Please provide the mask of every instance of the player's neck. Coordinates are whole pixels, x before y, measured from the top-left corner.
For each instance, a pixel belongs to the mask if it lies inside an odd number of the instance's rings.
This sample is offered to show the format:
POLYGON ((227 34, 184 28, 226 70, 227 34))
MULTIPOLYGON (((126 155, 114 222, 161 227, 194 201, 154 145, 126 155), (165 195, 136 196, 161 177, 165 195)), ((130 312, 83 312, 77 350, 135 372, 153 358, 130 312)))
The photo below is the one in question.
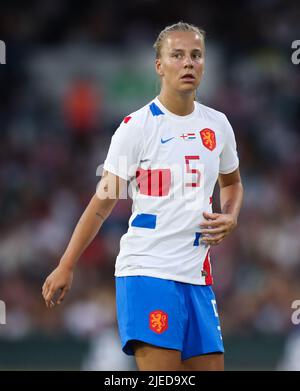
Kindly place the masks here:
POLYGON ((194 93, 186 94, 175 94, 172 92, 168 92, 161 90, 160 94, 158 96, 159 101, 166 107, 166 109, 173 113, 177 115, 184 116, 190 114, 194 111, 194 93))

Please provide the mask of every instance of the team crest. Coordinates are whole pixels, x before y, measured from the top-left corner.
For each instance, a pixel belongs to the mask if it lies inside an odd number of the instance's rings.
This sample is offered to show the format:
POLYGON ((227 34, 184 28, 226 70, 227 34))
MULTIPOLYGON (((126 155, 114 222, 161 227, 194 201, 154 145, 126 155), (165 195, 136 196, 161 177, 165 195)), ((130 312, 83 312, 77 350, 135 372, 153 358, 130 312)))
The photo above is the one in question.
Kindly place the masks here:
POLYGON ((216 142, 215 133, 214 131, 208 128, 207 128, 200 130, 200 134, 202 141, 203 145, 211 151, 213 151, 214 150, 216 146, 216 142))
POLYGON ((150 313, 149 318, 149 325, 150 329, 156 333, 160 334, 167 330, 168 326, 168 314, 161 310, 155 310, 150 313))

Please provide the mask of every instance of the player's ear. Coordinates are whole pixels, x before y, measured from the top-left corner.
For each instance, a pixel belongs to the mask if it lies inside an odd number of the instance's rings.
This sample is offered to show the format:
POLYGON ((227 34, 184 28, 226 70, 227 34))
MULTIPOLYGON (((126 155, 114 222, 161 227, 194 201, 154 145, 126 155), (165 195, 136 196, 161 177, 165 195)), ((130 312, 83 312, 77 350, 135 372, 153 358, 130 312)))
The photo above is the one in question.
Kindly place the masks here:
POLYGON ((157 58, 155 61, 155 65, 156 71, 159 76, 163 76, 163 72, 162 65, 160 58, 157 58))

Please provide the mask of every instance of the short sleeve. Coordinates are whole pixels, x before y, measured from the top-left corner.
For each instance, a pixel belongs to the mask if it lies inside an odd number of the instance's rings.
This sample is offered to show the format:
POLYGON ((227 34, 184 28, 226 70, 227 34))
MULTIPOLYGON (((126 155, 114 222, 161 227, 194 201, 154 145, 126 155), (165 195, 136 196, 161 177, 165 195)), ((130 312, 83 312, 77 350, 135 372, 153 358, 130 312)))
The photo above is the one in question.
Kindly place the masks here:
POLYGON ((109 148, 104 164, 104 169, 128 181, 133 176, 134 176, 139 165, 143 149, 143 142, 142 129, 138 128, 132 118, 131 121, 127 122, 123 121, 112 136, 109 148))
POLYGON ((239 160, 237 150, 236 142, 234 132, 226 116, 224 116, 224 124, 223 126, 225 134, 225 141, 223 149, 220 156, 220 161, 219 172, 222 174, 228 174, 234 171, 238 168, 239 164, 239 160))

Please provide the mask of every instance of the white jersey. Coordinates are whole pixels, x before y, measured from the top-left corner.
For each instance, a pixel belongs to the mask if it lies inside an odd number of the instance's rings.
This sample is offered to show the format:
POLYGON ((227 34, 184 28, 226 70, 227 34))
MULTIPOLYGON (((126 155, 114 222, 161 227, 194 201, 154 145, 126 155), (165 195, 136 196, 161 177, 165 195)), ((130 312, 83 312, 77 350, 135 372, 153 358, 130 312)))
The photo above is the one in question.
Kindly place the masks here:
POLYGON ((239 164, 234 134, 231 125, 224 114, 194 101, 194 111, 185 117, 169 112, 156 97, 153 101, 126 117, 112 137, 108 153, 104 165, 104 169, 131 182, 133 205, 127 233, 122 236, 120 243, 120 250, 116 261, 115 276, 126 276, 141 275, 173 280, 200 285, 209 285, 213 283, 212 277, 209 246, 201 243, 200 224, 204 220, 203 211, 212 212, 212 195, 219 173, 228 174, 237 169, 239 164))

